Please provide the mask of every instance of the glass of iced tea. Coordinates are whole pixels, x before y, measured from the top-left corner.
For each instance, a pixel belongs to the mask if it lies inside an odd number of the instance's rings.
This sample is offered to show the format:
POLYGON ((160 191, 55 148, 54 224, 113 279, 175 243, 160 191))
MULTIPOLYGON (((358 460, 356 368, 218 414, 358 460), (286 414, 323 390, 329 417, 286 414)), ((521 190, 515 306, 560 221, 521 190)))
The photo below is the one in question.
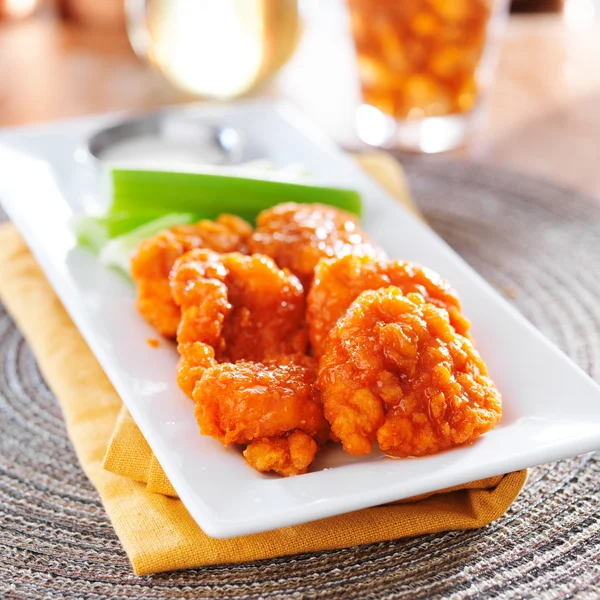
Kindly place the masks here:
POLYGON ((357 131, 360 138, 373 146, 394 147, 429 153, 450 150, 466 143, 475 128, 483 94, 490 79, 495 61, 494 50, 508 12, 508 0, 347 0, 356 52, 363 102, 357 113, 357 131))

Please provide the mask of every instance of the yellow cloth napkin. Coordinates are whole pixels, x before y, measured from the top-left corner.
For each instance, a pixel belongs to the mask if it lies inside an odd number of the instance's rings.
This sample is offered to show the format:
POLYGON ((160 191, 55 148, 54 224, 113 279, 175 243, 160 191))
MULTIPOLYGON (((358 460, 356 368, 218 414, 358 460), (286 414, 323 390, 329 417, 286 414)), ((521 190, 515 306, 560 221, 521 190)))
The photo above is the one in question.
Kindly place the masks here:
MULTIPOLYGON (((482 527, 501 516, 515 499, 526 480, 526 470, 469 484, 460 488, 399 503, 377 507, 275 531, 225 540, 211 539, 200 530, 174 492, 147 444, 96 360, 60 303, 17 230, 10 223, 0 227, 0 297, 30 345, 47 382, 57 397, 63 412, 68 432, 82 467, 98 491, 111 521, 137 575, 212 564, 242 562, 298 553, 332 549, 434 532, 482 527)), ((408 206, 409 198, 400 170, 392 159, 382 154, 359 157, 360 164, 373 173, 408 206)))

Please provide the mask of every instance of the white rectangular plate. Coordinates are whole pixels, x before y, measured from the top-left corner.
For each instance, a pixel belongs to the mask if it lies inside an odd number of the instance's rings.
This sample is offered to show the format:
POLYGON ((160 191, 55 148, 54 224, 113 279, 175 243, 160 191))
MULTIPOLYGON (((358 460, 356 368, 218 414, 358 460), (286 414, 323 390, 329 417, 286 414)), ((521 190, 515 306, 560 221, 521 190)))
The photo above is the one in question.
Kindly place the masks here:
POLYGON ((134 289, 118 276, 102 268, 91 254, 77 248, 68 223, 74 213, 93 201, 93 175, 73 158, 88 134, 115 117, 93 118, 5 132, 0 137, 0 200, 13 221, 17 224, 57 293, 122 398, 191 515, 210 537, 231 537, 314 520, 420 494, 586 452, 600 448, 600 388, 513 309, 433 232, 414 218, 348 158, 290 108, 260 104, 243 104, 219 108, 186 107, 205 122, 232 125, 250 142, 252 157, 263 156, 282 166, 302 162, 320 182, 357 188, 365 200, 365 228, 390 255, 428 265, 449 279, 460 295, 476 341, 504 398, 504 415, 498 427, 473 445, 425 458, 394 461, 378 455, 356 460, 337 450, 327 450, 312 473, 287 479, 261 475, 249 467, 237 451, 199 434, 191 404, 175 383, 176 350, 169 343, 152 350, 145 340, 155 334, 134 310, 134 289))

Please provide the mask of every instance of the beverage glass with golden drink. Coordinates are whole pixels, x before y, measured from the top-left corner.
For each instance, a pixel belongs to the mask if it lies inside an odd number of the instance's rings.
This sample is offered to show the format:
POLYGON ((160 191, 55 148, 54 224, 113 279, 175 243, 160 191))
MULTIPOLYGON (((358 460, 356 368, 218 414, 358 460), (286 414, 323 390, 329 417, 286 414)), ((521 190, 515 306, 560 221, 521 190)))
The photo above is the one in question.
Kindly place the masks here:
POLYGON ((396 147, 428 153, 445 151, 465 144, 474 128, 483 93, 492 75, 496 42, 508 12, 508 0, 347 0, 357 60, 363 103, 357 114, 357 131, 360 138, 371 145, 386 147, 396 147))
POLYGON ((279 70, 291 56, 298 42, 300 30, 298 0, 125 0, 129 38, 134 49, 139 56, 160 70, 171 82, 185 90, 206 98, 225 100, 245 94, 261 84, 279 70))

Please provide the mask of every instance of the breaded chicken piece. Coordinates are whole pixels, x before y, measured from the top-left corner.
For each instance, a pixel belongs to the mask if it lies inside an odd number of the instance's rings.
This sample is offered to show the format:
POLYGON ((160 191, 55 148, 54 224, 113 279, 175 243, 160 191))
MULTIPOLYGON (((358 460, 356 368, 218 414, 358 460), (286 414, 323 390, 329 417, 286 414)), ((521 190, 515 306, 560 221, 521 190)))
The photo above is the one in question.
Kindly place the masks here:
POLYGON ((258 214, 256 229, 249 241, 249 251, 271 256, 281 268, 289 268, 301 281, 307 290, 312 282, 314 270, 320 258, 343 256, 349 254, 362 255, 371 257, 384 256, 382 251, 375 246, 361 229, 355 216, 340 209, 322 204, 300 204, 291 202, 277 205, 258 214))
POLYGON ((195 363, 196 350, 192 353, 180 350, 186 344, 197 342, 209 345, 213 350, 213 357, 219 362, 234 362, 238 360, 263 361, 278 356, 305 352, 307 345, 304 292, 298 278, 276 266, 272 259, 259 255, 250 256, 234 253, 220 255, 204 249, 196 249, 179 258, 173 267, 170 278, 172 294, 175 302, 181 309, 181 319, 177 335, 181 356, 178 379, 184 391, 190 395, 195 379, 200 371, 195 363))
POLYGON ((312 355, 318 357, 322 354, 328 334, 359 294, 366 290, 374 290, 392 285, 399 287, 403 293, 418 292, 429 302, 447 310, 450 316, 450 321, 456 331, 462 335, 468 335, 469 322, 462 314, 458 296, 448 283, 433 271, 417 264, 398 260, 374 260, 368 257, 346 256, 339 258, 320 261, 315 271, 315 277, 307 298, 307 317, 312 355))
POLYGON ((218 364, 204 371, 193 392, 193 398, 196 402, 195 414, 202 434, 216 438, 224 444, 250 444, 244 453, 249 463, 260 471, 271 471, 287 476, 306 472, 317 451, 318 443, 323 443, 328 438, 329 428, 324 416, 319 392, 315 386, 316 366, 305 357, 301 357, 296 361, 287 357, 280 360, 275 359, 269 364, 245 361, 218 364))
POLYGON ((323 416, 319 392, 313 385, 317 368, 291 364, 286 365, 268 364, 246 361, 235 363, 222 363, 207 369, 195 387, 193 395, 196 405, 196 416, 203 434, 212 436, 227 445, 235 443, 245 444, 259 439, 282 436, 297 429, 303 431, 312 437, 325 434, 328 428, 323 416))
POLYGON ((283 476, 290 476, 307 473, 309 467, 314 460, 319 447, 314 439, 302 431, 296 430, 288 436, 269 438, 263 438, 248 445, 243 454, 248 463, 256 470, 262 472, 273 472, 283 476))
POLYGON ((180 388, 189 398, 193 398, 193 392, 196 384, 207 369, 218 364, 214 356, 214 349, 211 345, 201 342, 184 342, 177 345, 178 352, 180 356, 177 368, 177 382, 180 388))
POLYGON ((453 446, 470 442, 494 427, 501 417, 501 396, 487 374, 486 366, 468 338, 457 333, 450 323, 447 311, 425 301, 421 294, 411 293, 405 296, 399 288, 394 286, 361 293, 331 331, 319 364, 318 385, 322 393, 325 415, 347 452, 354 455, 368 454, 376 440, 384 453, 398 457, 429 455, 453 446))
POLYGON ((214 221, 203 220, 193 225, 182 225, 163 231, 141 243, 132 257, 131 262, 132 277, 137 287, 137 308, 144 318, 162 335, 169 338, 175 337, 180 318, 180 310, 173 301, 168 280, 170 271, 176 260, 185 253, 196 248, 207 248, 219 252, 247 252, 247 241, 253 228, 244 220, 232 215, 223 214, 214 221))
POLYGON ((213 346, 216 352, 221 352, 225 344, 222 338, 222 331, 225 320, 230 314, 233 308, 229 300, 229 291, 226 281, 230 273, 223 263, 224 255, 205 249, 196 249, 185 254, 176 260, 171 270, 169 278, 171 295, 174 302, 181 310, 181 314, 177 334, 177 340, 179 344, 194 342, 201 342, 213 346))

